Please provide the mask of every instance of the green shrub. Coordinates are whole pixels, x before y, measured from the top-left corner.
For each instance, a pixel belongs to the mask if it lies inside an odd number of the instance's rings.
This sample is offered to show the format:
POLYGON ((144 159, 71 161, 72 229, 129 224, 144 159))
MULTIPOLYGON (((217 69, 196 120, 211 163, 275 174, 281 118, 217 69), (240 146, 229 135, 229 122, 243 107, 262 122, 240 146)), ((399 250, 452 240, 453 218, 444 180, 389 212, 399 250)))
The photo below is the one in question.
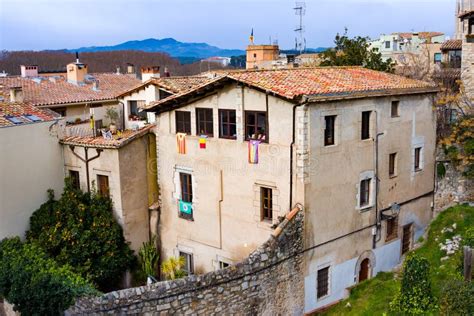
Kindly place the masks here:
POLYGON ((474 284, 469 282, 465 282, 460 280, 454 280, 448 282, 443 289, 441 294, 440 305, 440 315, 474 315, 474 284))
POLYGON ((22 244, 17 236, 16 238, 6 239, 0 242, 0 295, 14 305, 15 310, 19 311, 22 316, 35 315, 61 315, 63 311, 73 304, 75 299, 81 296, 99 294, 94 288, 80 276, 76 274, 67 266, 60 267, 54 260, 49 258, 39 246, 32 244, 22 244))
POLYGON ((430 265, 428 260, 415 254, 410 254, 405 261, 403 268, 403 271, 400 290, 390 305, 391 310, 395 312, 410 315, 425 314, 429 311, 435 309, 434 298, 432 292, 429 276, 430 265))
POLYGON ((94 193, 88 194, 72 188, 71 183, 67 180, 64 192, 59 200, 55 201, 52 197, 37 210, 33 214, 30 219, 30 229, 27 233, 27 240, 37 243, 53 258, 60 264, 69 264, 74 271, 98 285, 100 289, 108 290, 113 289, 121 279, 123 273, 130 265, 134 258, 132 252, 124 239, 121 227, 114 218, 112 208, 112 202, 109 198, 100 196, 94 193))
POLYGON ((152 238, 152 240, 148 242, 144 242, 142 246, 139 251, 140 263, 142 272, 145 277, 151 276, 155 277, 157 269, 158 261, 159 257, 157 249, 155 245, 155 238, 152 238))
POLYGON ((443 162, 438 162, 437 165, 437 175, 439 179, 440 179, 444 178, 446 174, 446 170, 445 166, 443 162))

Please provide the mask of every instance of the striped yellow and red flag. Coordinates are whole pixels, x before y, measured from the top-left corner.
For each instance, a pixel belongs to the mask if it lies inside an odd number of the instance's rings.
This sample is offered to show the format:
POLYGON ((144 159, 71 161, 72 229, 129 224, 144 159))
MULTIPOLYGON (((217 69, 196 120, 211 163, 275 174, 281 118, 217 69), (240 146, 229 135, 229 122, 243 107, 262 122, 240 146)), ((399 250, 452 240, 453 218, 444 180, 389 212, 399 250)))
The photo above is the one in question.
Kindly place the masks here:
POLYGON ((186 138, 185 140, 186 134, 184 133, 177 133, 177 143, 178 153, 181 154, 186 154, 186 138))

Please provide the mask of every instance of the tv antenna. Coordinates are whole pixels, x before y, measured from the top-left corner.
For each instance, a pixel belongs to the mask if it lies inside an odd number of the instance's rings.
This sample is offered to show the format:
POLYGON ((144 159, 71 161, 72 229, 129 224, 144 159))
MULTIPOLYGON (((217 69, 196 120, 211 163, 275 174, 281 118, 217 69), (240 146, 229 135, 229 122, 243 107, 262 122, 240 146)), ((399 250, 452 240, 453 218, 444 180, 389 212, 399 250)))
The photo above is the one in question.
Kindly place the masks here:
POLYGON ((295 7, 293 9, 295 10, 295 14, 300 17, 299 18, 299 23, 294 30, 299 38, 296 42, 296 50, 298 50, 301 55, 304 49, 304 43, 305 41, 303 37, 304 30, 303 19, 304 14, 305 16, 306 10, 306 4, 304 1, 300 1, 295 3, 295 7))

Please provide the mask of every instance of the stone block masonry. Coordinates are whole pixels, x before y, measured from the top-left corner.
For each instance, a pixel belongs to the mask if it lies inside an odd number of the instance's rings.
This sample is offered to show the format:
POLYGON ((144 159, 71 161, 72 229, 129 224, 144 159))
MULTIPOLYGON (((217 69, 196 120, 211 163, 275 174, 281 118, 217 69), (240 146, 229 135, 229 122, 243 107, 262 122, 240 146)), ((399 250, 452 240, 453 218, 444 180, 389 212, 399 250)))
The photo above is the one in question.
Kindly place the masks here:
POLYGON ((163 315, 175 314, 182 315, 206 315, 219 314, 226 315, 230 314, 239 315, 302 315, 304 303, 303 254, 303 212, 295 208, 282 221, 268 241, 261 246, 242 262, 224 269, 201 275, 194 275, 181 279, 156 283, 149 286, 145 286, 107 293, 99 297, 88 297, 79 300, 64 313, 67 315, 101 315, 112 314, 126 315, 130 314, 163 315))

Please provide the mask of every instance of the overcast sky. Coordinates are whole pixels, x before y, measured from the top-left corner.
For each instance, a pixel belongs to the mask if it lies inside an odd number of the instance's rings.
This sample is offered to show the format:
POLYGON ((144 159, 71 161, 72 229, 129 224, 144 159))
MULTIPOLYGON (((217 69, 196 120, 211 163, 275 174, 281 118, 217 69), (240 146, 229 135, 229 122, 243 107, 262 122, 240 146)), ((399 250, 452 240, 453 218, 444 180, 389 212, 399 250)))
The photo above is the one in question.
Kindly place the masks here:
MULTIPOLYGON (((298 23, 298 19, 293 9, 295 2, 288 0, 0 0, 0 49, 15 50, 32 50, 74 48, 85 46, 112 45, 131 40, 172 37, 180 41, 193 42, 204 42, 223 48, 244 48, 248 41, 248 36, 253 26, 256 43, 268 43, 270 36, 278 41, 282 48, 294 48, 295 35, 293 31, 298 23)), ((381 33, 389 33, 403 31, 440 31, 452 36, 454 25, 454 12, 455 0, 307 0, 304 21, 307 47, 331 46, 335 34, 348 27, 350 35, 359 35, 375 37, 381 33)))

